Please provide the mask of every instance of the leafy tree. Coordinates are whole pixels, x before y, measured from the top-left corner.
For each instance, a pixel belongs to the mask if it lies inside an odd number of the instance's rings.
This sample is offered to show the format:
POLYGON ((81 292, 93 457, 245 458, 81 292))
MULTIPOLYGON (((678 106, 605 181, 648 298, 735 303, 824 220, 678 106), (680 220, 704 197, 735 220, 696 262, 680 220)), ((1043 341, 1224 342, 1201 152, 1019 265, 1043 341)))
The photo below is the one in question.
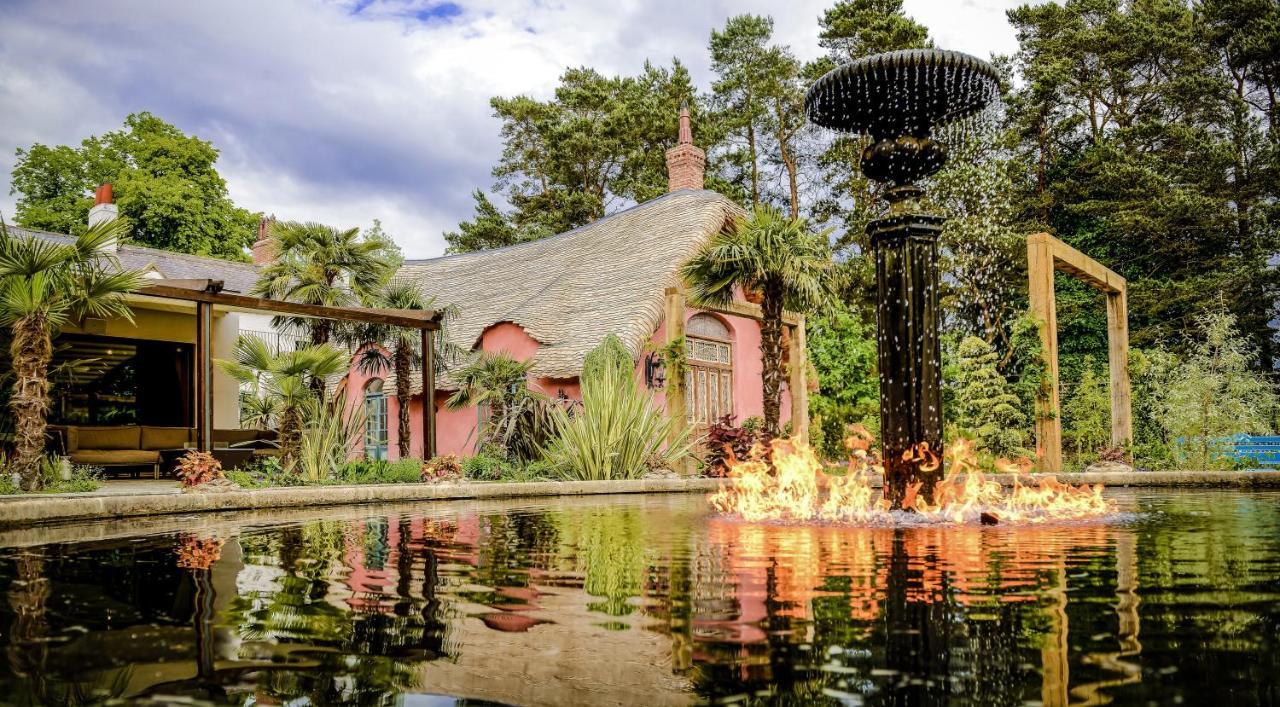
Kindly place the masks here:
POLYGON ((270 407, 277 410, 277 417, 282 466, 292 472, 295 468, 301 448, 305 414, 308 406, 324 402, 313 382, 346 370, 347 358, 345 353, 326 344, 312 345, 297 350, 275 353, 263 339, 250 335, 242 335, 237 339, 232 359, 216 360, 217 365, 230 376, 248 389, 250 395, 274 399, 270 407))
POLYGON ((581 378, 590 378, 599 376, 604 368, 612 368, 629 374, 634 370, 635 362, 618 336, 612 333, 607 335, 599 345, 594 348, 585 356, 581 378))
POLYGON ((833 301, 806 320, 807 356, 816 374, 818 391, 809 398, 809 413, 812 419, 813 444, 826 459, 840 459, 847 454, 843 443, 849 424, 860 423, 874 431, 879 429, 879 388, 876 359, 877 355, 874 327, 868 326, 852 308, 840 301, 833 301))
MULTIPOLYGON (((1267 262, 1280 247, 1274 195, 1280 190, 1275 133, 1271 130, 1275 99, 1267 96, 1276 60, 1259 49, 1275 42, 1275 3, 1220 2, 1122 2, 1118 0, 1071 0, 1063 4, 1024 6, 1008 14, 1021 42, 1016 62, 1025 81, 1011 99, 1012 126, 1019 136, 1018 157, 1029 177, 1018 184, 1024 216, 1043 224, 1068 243, 1111 265, 1128 280, 1132 340, 1139 347, 1167 341, 1178 350, 1194 339, 1196 317, 1221 298, 1236 317, 1262 368, 1271 368, 1275 346, 1270 325, 1280 287, 1280 274, 1267 262)), ((1064 328, 1071 326, 1070 317, 1059 317, 1064 328)), ((1102 356, 1102 346, 1089 352, 1102 356)))
POLYGON ((799 176, 802 159, 801 136, 806 124, 803 108, 803 97, 806 86, 800 63, 787 47, 771 44, 774 20, 764 16, 741 15, 728 18, 722 31, 712 30, 709 48, 713 70, 718 77, 713 86, 713 104, 720 115, 721 126, 726 132, 724 166, 729 174, 728 181, 747 195, 744 204, 753 209, 766 202, 788 202, 793 217, 798 215, 800 207, 799 176), (771 163, 778 165, 786 183, 785 192, 775 196, 768 187, 762 169, 771 163))
MULTIPOLYGON (((252 291, 256 296, 328 306, 353 306, 376 291, 392 274, 399 261, 399 252, 392 241, 377 229, 366 237, 358 228, 340 229, 313 222, 272 222, 269 235, 276 240, 279 255, 262 272, 252 291)), ((272 325, 308 331, 312 345, 328 344, 332 338, 334 322, 325 319, 276 317, 272 325)))
POLYGON ((762 384, 764 405, 764 431, 770 437, 779 434, 782 366, 782 315, 784 308, 799 313, 811 312, 826 300, 833 288, 833 270, 826 232, 812 234, 803 219, 785 217, 773 208, 761 207, 749 219, 737 217, 733 228, 717 234, 706 247, 682 268, 681 274, 690 286, 694 301, 720 305, 729 303, 738 291, 758 292, 761 297, 762 318, 761 325, 762 384))
POLYGON ((874 54, 908 48, 922 48, 934 46, 928 35, 928 29, 903 13, 903 0, 841 0, 826 10, 820 20, 819 44, 837 61, 848 62, 874 54))
POLYGON ((472 193, 475 204, 475 214, 472 221, 464 221, 460 223, 456 232, 446 232, 444 238, 448 245, 445 253, 465 253, 507 246, 537 238, 521 234, 507 215, 502 213, 488 198, 481 189, 477 189, 472 193))
MULTIPOLYGON (((689 101, 696 118, 699 112, 689 72, 676 60, 669 70, 647 63, 640 77, 607 77, 587 67, 566 70, 552 100, 541 101, 525 96, 492 98, 491 105, 502 124, 503 154, 492 172, 513 210, 510 223, 528 238, 566 231, 593 221, 630 203, 653 198, 667 191, 664 152, 675 140, 680 105, 689 101)), ((483 221, 493 234, 494 218, 483 221)))
POLYGON ((83 139, 79 147, 36 144, 18 150, 9 193, 19 193, 16 216, 21 226, 77 235, 85 232, 92 191, 103 182, 112 183, 116 203, 132 229, 126 234, 140 244, 169 250, 241 260, 256 237, 257 216, 231 203, 225 182, 214 167, 219 152, 211 143, 185 133, 149 112, 129 114, 122 129, 83 139))
POLYGON ((1021 402, 998 369, 998 354, 988 342, 976 336, 969 336, 960 341, 957 351, 956 377, 952 383, 955 388, 955 409, 949 416, 960 428, 973 434, 980 447, 994 455, 1006 458, 1025 453, 1027 419, 1021 408, 1021 402))
POLYGON ((39 491, 43 481, 41 470, 49 405, 49 364, 53 353, 52 338, 64 325, 80 322, 87 317, 102 318, 120 317, 132 322, 131 309, 123 296, 142 284, 140 272, 123 270, 103 246, 121 237, 129 228, 122 219, 114 219, 85 229, 73 243, 62 244, 36 238, 12 236, 0 223, 0 324, 10 328, 9 352, 13 374, 13 389, 8 401, 14 424, 15 453, 10 467, 20 475, 23 491, 39 491))
POLYGON ((1086 356, 1082 374, 1063 404, 1064 439, 1074 450, 1077 455, 1091 455, 1110 444, 1110 400, 1108 390, 1107 378, 1099 374, 1091 356, 1086 356))
POLYGON ((1247 340, 1239 335, 1234 315, 1220 310, 1200 316, 1197 322, 1202 338, 1176 369, 1165 390, 1160 408, 1161 418, 1170 437, 1185 454, 1181 461, 1190 468, 1210 468, 1218 463, 1219 448, 1227 436, 1238 433, 1262 433, 1271 431, 1277 408, 1277 396, 1271 383, 1261 374, 1249 369, 1253 354, 1247 340))
MULTIPOLYGON (((361 323, 347 336, 355 346, 359 347, 358 365, 363 372, 372 374, 392 369, 395 375, 395 388, 398 404, 398 450, 400 459, 410 457, 411 423, 409 402, 412 396, 411 377, 413 369, 422 367, 421 334, 419 330, 374 323, 361 323)), ((385 309, 428 310, 433 308, 434 300, 423 296, 417 284, 408 279, 394 278, 365 298, 364 304, 369 307, 385 309)), ((456 318, 457 308, 448 307, 443 312, 441 328, 433 333, 436 354, 434 364, 437 375, 448 369, 460 359, 462 352, 448 338, 447 323, 456 318)), ((433 400, 424 404, 434 404, 433 400)))

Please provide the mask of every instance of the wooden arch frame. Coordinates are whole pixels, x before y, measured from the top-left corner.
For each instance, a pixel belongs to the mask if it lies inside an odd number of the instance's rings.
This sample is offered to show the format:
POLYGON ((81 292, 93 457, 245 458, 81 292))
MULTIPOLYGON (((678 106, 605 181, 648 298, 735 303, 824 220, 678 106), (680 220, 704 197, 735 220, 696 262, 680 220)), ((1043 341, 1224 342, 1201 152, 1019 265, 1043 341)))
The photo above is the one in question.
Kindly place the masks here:
POLYGON ((1058 349, 1054 276, 1055 271, 1064 271, 1107 295, 1109 382, 1111 410, 1111 442, 1113 446, 1124 446, 1132 440, 1131 396, 1128 362, 1127 288, 1125 279, 1086 255, 1046 233, 1035 233, 1027 238, 1030 309, 1040 323, 1040 333, 1047 378, 1047 390, 1037 397, 1036 422, 1037 449, 1041 471, 1057 472, 1062 470, 1062 451, 1058 349))

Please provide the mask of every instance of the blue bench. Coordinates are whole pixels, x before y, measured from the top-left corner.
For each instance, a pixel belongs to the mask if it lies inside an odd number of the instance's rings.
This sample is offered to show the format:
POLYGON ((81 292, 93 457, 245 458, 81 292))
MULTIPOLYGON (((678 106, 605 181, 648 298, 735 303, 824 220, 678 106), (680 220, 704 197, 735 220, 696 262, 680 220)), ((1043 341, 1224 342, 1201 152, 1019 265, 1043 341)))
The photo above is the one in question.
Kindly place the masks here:
POLYGON ((1280 467, 1280 436, 1255 436, 1244 434, 1238 434, 1226 439, 1226 455, 1231 457, 1244 464, 1256 467, 1280 467))

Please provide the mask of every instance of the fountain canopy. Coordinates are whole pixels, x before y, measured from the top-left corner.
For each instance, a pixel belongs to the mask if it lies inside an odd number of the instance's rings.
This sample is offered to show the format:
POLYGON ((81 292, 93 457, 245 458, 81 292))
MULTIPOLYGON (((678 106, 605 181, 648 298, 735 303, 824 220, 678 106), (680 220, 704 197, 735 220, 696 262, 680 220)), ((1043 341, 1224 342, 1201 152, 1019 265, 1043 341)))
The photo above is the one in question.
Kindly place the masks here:
POLYGON ((998 73, 990 64, 967 54, 948 50, 918 49, 882 53, 843 65, 822 76, 806 93, 805 108, 810 122, 838 131, 870 135, 875 141, 865 149, 862 159, 864 173, 872 179, 903 185, 937 171, 946 160, 946 145, 932 138, 933 129, 982 111, 998 95, 998 73))

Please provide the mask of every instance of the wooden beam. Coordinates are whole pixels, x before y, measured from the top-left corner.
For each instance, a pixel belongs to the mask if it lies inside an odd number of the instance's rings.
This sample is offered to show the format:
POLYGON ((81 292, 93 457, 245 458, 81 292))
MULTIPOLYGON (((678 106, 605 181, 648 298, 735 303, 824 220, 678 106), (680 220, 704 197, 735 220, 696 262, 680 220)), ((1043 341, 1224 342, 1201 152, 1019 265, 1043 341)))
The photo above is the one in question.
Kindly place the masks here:
POLYGON ((1045 388, 1036 398, 1035 420, 1036 446, 1039 470, 1045 472, 1058 472, 1062 470, 1062 459, 1057 340, 1056 305, 1055 299, 1053 254, 1051 244, 1038 236, 1048 234, 1038 234, 1028 239, 1029 298, 1032 313, 1039 323, 1043 363, 1045 367, 1045 388))
MULTIPOLYGON (((211 292, 190 287, 157 284, 142 286, 135 294, 178 300, 207 303, 233 309, 355 322, 376 323, 407 328, 439 330, 440 313, 429 310, 395 310, 352 307, 331 307, 268 299, 223 292, 211 292)), ((178 281, 183 285, 189 285, 191 281, 178 281)))
MULTIPOLYGON (((423 438, 424 442, 423 455, 424 460, 432 458, 436 455, 436 423, 435 404, 434 337, 431 331, 424 329, 421 332, 422 369, 423 427, 423 438)), ((408 405, 410 401, 402 401, 402 404, 408 405)))
POLYGON ((1126 446, 1133 441, 1130 375, 1128 361, 1129 337, 1127 319, 1127 293, 1122 289, 1118 292, 1108 294, 1107 299, 1109 378, 1112 428, 1111 435, 1112 446, 1126 446))
POLYGON ((789 356, 791 367, 788 385, 791 405, 792 436, 803 443, 808 443, 809 433, 806 330, 804 317, 800 317, 798 322, 792 328, 790 339, 789 356))
POLYGON ((212 316, 213 304, 206 302, 197 302, 196 309, 195 379, 196 447, 199 451, 207 452, 212 450, 213 407, 212 391, 213 381, 212 350, 212 316))

